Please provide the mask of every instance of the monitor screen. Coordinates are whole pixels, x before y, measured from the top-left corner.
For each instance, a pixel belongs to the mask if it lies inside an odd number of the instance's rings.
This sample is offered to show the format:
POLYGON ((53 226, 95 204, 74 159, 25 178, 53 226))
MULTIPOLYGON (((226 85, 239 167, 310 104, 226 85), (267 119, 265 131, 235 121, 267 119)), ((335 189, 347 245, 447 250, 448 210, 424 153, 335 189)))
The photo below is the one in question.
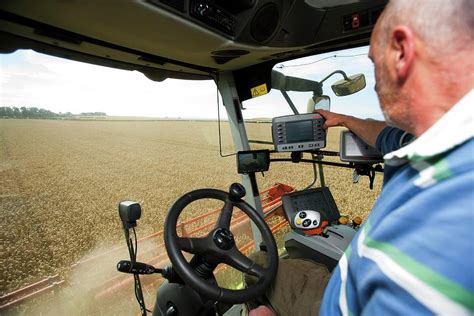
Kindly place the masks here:
POLYGON ((286 122, 286 137, 288 143, 296 143, 301 142, 310 141, 314 140, 313 125, 313 120, 304 120, 306 121, 286 122))
POLYGON ((346 155, 350 157, 375 156, 379 156, 380 152, 376 149, 370 146, 361 140, 360 138, 356 137, 355 138, 353 134, 346 133, 345 138, 345 147, 346 145, 345 150, 346 155))
POLYGON ((349 131, 341 131, 340 154, 340 160, 345 161, 359 163, 375 163, 383 161, 383 157, 381 153, 375 148, 371 146, 366 143, 360 138, 353 133, 349 131))
POLYGON ((269 150, 256 150, 254 151, 242 151, 237 153, 238 173, 245 174, 253 172, 259 172, 268 171, 270 162, 269 155, 269 150))

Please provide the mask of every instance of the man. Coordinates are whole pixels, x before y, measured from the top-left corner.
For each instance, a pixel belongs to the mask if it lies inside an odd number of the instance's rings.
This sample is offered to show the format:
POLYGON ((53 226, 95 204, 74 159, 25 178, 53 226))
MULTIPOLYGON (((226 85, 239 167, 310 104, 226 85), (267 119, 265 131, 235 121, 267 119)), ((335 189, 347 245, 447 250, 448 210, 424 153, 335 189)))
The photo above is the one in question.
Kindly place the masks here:
MULTIPOLYGON (((385 164, 394 168, 392 173, 386 177, 383 190, 369 217, 341 259, 325 291, 320 310, 320 315, 409 315, 428 314, 461 315, 474 314, 474 107, 474 0, 391 0, 377 22, 372 35, 369 56, 375 64, 376 91, 388 125, 395 126, 415 136, 416 140, 406 146, 385 155, 385 164)), ((328 126, 346 126, 369 143, 379 145, 401 139, 400 133, 386 128, 384 123, 357 119, 321 110, 328 126)), ((269 309, 261 307, 249 315, 269 315, 269 309)))

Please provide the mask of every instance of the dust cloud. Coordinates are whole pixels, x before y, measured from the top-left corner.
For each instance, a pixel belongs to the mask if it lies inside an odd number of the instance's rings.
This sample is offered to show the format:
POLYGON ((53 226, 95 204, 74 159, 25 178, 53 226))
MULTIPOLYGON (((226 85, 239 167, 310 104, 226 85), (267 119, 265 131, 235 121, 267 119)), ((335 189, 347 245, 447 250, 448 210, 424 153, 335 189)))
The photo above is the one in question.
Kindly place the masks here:
MULTIPOLYGON (((134 295, 133 276, 120 273, 116 270, 117 261, 130 259, 127 248, 117 246, 103 246, 95 249, 81 259, 64 278, 65 282, 51 293, 44 294, 24 304, 5 312, 4 315, 40 315, 45 316, 68 315, 136 315, 140 313, 139 306, 134 295)), ((146 304, 149 309, 154 305, 156 288, 144 290, 146 304)), ((147 252, 156 247, 150 240, 140 244, 139 248, 147 252)), ((147 283, 148 276, 142 276, 141 281, 147 283)))

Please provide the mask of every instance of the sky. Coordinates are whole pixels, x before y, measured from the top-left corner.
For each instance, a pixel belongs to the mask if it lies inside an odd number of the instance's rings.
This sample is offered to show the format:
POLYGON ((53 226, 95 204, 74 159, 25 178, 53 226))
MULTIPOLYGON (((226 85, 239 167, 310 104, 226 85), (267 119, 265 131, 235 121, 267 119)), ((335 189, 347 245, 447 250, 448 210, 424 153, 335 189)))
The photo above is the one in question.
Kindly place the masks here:
MULTIPOLYGON (((213 81, 196 81, 169 79, 162 82, 151 81, 139 72, 120 70, 77 62, 41 54, 28 50, 19 50, 12 54, 0 54, 0 106, 33 107, 43 108, 58 113, 104 112, 112 116, 130 116, 195 119, 217 119, 216 87, 213 81)), ((364 73, 368 87, 352 96, 338 97, 333 94, 330 87, 331 83, 343 78, 339 75, 335 75, 326 81, 323 87, 324 93, 331 97, 331 110, 364 118, 383 119, 374 90, 374 78, 372 62, 367 57, 368 47, 353 49, 299 59, 276 65, 276 69, 284 74, 318 81, 336 69, 344 70, 347 74, 364 73)), ((272 90, 269 94, 243 102, 245 119, 293 114, 279 91, 272 90)), ((290 92, 290 96, 301 113, 306 112, 306 104, 312 93, 290 92)), ((225 111, 221 111, 221 117, 226 118, 225 111)))

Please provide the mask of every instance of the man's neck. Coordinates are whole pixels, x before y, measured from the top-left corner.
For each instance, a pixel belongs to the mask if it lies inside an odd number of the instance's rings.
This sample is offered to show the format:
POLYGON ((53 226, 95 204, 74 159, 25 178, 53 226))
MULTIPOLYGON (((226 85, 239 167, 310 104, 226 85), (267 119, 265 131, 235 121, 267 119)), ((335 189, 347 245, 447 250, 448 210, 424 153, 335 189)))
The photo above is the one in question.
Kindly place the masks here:
POLYGON ((417 136, 421 135, 431 127, 461 99, 465 95, 474 88, 474 76, 473 61, 469 61, 458 56, 452 63, 444 62, 444 67, 439 65, 428 67, 424 67, 419 69, 417 77, 407 87, 411 90, 410 99, 411 112, 409 125, 410 132, 417 136), (464 60, 467 62, 461 65, 460 60, 464 60))

